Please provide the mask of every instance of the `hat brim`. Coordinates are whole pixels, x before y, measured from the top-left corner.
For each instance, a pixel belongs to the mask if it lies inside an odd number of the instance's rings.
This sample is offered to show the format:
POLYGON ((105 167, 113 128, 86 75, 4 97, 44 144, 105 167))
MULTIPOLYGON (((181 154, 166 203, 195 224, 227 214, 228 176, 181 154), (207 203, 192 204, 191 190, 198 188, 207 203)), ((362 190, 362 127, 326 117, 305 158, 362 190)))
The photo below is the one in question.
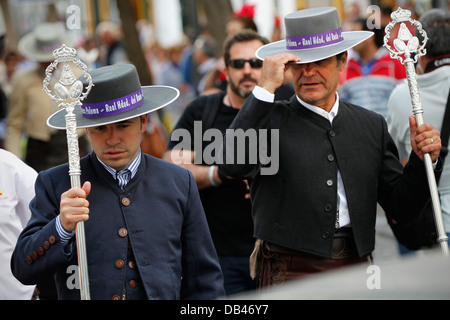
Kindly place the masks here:
MULTIPOLYGON (((77 123, 77 128, 84 128, 100 126, 120 122, 153 112, 166 106, 176 100, 180 94, 178 89, 168 86, 162 86, 156 85, 154 86, 146 86, 142 87, 143 97, 144 95, 144 102, 139 106, 133 109, 117 114, 104 117, 94 118, 87 118, 82 115, 81 110, 81 106, 77 105, 74 109, 73 113, 75 114, 77 123)), ((50 116, 47 120, 47 125, 52 128, 59 129, 66 129, 66 124, 65 115, 67 114, 65 109, 61 109, 50 116)))
MULTIPOLYGON (((50 62, 54 60, 53 51, 42 51, 36 50, 35 39, 34 35, 31 33, 26 35, 19 41, 18 45, 18 49, 20 53, 28 59, 37 62, 50 62)), ((73 41, 66 35, 62 35, 61 44, 65 44, 70 47, 73 41)))
POLYGON ((256 51, 256 57, 263 60, 267 57, 282 53, 291 53, 299 57, 300 61, 296 64, 303 64, 323 60, 343 52, 355 46, 371 37, 375 33, 368 31, 354 31, 350 32, 341 32, 344 40, 338 43, 327 46, 309 49, 295 50, 290 50, 286 48, 286 39, 264 45, 256 51))

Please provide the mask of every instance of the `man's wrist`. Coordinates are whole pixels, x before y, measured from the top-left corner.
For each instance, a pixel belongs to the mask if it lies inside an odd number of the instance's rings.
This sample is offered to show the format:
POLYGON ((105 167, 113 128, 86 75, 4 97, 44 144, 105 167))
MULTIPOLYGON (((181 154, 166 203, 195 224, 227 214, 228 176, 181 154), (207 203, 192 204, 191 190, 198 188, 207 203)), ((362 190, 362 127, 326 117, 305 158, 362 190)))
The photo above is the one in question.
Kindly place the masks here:
POLYGON ((275 99, 275 94, 270 93, 270 92, 263 88, 257 85, 253 90, 252 92, 255 97, 259 100, 266 102, 268 102, 273 103, 275 99))
POLYGON ((56 228, 61 241, 63 245, 67 244, 68 241, 74 236, 75 232, 75 231, 70 232, 66 231, 62 225, 61 220, 59 214, 56 219, 56 228))

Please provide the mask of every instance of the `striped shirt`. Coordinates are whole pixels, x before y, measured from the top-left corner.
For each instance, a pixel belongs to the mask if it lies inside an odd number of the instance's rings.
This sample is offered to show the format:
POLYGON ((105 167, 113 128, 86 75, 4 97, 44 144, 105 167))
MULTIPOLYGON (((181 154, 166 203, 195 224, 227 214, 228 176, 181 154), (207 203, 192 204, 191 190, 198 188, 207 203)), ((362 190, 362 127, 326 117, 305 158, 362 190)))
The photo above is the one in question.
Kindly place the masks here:
POLYGON ((119 171, 116 170, 108 166, 98 159, 99 161, 103 166, 117 181, 122 190, 124 189, 126 185, 135 175, 136 174, 141 161, 141 152, 139 152, 138 155, 135 160, 134 160, 125 168, 119 171))
MULTIPOLYGON (((103 166, 117 181, 122 190, 123 190, 128 182, 134 177, 138 170, 141 160, 141 152, 139 149, 139 152, 135 160, 134 160, 125 168, 119 171, 112 168, 103 163, 101 160, 97 158, 98 160, 103 166)), ((75 230, 71 232, 67 232, 62 226, 59 214, 56 219, 56 228, 63 246, 64 247, 67 243, 75 234, 75 230)))
POLYGON ((382 46, 374 56, 372 61, 366 64, 361 59, 358 54, 348 60, 346 67, 340 74, 340 78, 339 93, 342 100, 368 109, 380 114, 386 119, 388 110, 387 103, 393 88, 406 77, 406 71, 400 61, 391 59, 386 49, 382 46))

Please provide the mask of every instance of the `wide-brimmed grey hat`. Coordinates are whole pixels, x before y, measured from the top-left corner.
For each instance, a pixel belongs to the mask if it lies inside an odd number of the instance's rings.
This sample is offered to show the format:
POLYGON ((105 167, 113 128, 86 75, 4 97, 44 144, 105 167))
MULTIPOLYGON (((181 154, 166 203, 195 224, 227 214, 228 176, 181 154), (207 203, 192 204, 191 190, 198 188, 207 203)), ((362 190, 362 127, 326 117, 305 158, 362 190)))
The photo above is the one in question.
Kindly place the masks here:
MULTIPOLYGON (((77 124, 77 128, 84 128, 105 125, 122 121, 144 115, 157 110, 169 104, 178 98, 180 92, 174 87, 157 85, 141 87, 137 71, 134 65, 126 64, 119 64, 99 68, 90 72, 91 78, 94 85, 89 93, 81 105, 76 106, 73 112, 76 116, 77 124)), ((65 117, 66 113, 66 109, 61 109, 49 117, 47 121, 47 125, 56 129, 66 129, 65 117)), ((78 79, 83 82, 83 87, 86 88, 88 84, 83 76, 78 79)))
POLYGON ((51 62, 54 58, 53 51, 58 48, 63 44, 71 45, 71 39, 64 31, 60 23, 50 23, 46 22, 39 25, 30 32, 21 38, 18 44, 18 48, 21 54, 30 60, 38 62, 51 62))
POLYGON ((322 7, 296 11, 285 16, 286 39, 265 45, 257 49, 256 56, 263 61, 267 57, 282 53, 292 53, 299 57, 301 61, 297 63, 308 63, 325 59, 343 52, 368 39, 374 33, 369 31, 355 31, 343 32, 341 26, 338 13, 336 7, 322 7))

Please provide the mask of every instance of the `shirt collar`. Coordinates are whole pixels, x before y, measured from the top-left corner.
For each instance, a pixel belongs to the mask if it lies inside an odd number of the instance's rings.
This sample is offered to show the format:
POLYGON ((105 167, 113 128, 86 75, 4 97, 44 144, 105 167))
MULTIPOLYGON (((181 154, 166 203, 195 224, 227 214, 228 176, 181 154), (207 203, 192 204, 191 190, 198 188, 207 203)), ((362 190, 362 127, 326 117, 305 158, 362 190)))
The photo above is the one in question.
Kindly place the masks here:
MULTIPOLYGON (((130 180, 134 177, 137 172, 139 166, 141 161, 141 150, 139 150, 137 157, 125 168, 120 171, 121 172, 128 169, 131 173, 130 180)), ((97 156, 98 161, 102 164, 105 169, 112 175, 115 180, 117 175, 118 171, 103 163, 97 156)))
POLYGON ((307 103, 303 101, 297 96, 296 96, 299 103, 308 109, 314 112, 315 113, 320 115, 327 119, 332 123, 333 119, 337 116, 339 107, 339 96, 337 91, 336 94, 336 99, 335 103, 330 111, 331 112, 328 112, 321 108, 307 103))

